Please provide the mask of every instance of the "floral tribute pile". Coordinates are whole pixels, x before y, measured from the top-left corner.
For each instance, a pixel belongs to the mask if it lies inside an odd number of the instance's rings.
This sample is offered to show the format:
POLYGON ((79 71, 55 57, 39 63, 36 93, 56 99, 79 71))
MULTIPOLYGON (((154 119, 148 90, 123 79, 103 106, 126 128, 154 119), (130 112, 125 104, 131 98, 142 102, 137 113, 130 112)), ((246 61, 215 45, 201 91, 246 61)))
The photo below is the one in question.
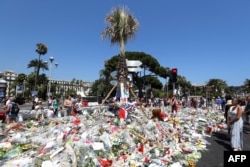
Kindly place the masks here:
POLYGON ((0 143, 0 166, 7 167, 11 166, 28 167, 128 167, 195 167, 197 161, 202 157, 202 151, 206 151, 209 144, 206 138, 210 136, 213 131, 217 131, 223 128, 224 117, 222 112, 218 111, 212 111, 205 109, 199 109, 185 108, 181 109, 175 114, 170 113, 168 107, 162 109, 164 114, 164 120, 152 119, 152 108, 136 108, 129 111, 127 117, 122 124, 115 114, 107 110, 97 110, 101 112, 84 111, 84 115, 47 119, 40 122, 33 121, 21 122, 8 125, 1 124, 2 132, 0 143))

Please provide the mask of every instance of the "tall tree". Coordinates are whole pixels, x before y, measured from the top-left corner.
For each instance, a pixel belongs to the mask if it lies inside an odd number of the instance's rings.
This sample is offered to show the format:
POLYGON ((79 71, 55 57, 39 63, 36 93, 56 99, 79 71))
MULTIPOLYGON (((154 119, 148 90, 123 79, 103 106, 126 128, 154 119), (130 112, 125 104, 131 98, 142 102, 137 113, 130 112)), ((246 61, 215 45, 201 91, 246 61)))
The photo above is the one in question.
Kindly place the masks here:
POLYGON ((24 82, 26 78, 26 74, 22 73, 18 74, 18 75, 15 80, 16 84, 18 85, 19 84, 23 84, 23 82, 24 82))
POLYGON ((135 34, 139 27, 139 24, 136 18, 129 12, 128 8, 124 7, 115 7, 117 8, 113 8, 110 14, 109 13, 105 19, 105 20, 109 25, 106 27, 102 34, 102 38, 104 39, 108 36, 110 38, 111 44, 119 44, 120 46, 120 53, 118 67, 118 81, 121 87, 123 86, 121 85, 126 85, 128 78, 127 79, 128 73, 126 62, 125 51, 125 45, 129 39, 131 39, 135 34))
POLYGON ((243 84, 242 87, 243 92, 247 95, 249 95, 250 91, 250 79, 246 79, 243 84))
MULTIPOLYGON (((164 78, 169 77, 169 74, 170 68, 165 67, 161 66, 157 60, 152 56, 143 52, 125 52, 126 55, 126 59, 131 60, 138 60, 142 62, 143 66, 143 68, 148 69, 147 72, 151 74, 147 75, 143 75, 145 74, 143 71, 138 73, 132 72, 131 73, 133 77, 133 88, 139 90, 139 97, 143 97, 143 93, 142 93, 144 84, 150 84, 153 88, 161 90, 162 86, 162 84, 158 84, 161 82, 152 82, 150 81, 154 79, 149 79, 149 77, 157 77, 164 78)), ((113 76, 111 76, 112 73, 117 70, 117 68, 119 60, 120 55, 116 55, 105 61, 105 68, 99 71, 100 76, 99 80, 102 80, 103 85, 105 85, 105 89, 102 90, 102 94, 107 95, 109 90, 111 90, 112 86, 110 83, 112 79, 113 80, 114 80, 113 76)), ((98 89, 96 88, 92 90, 92 95, 96 95, 98 93, 94 91, 98 89)), ((95 83, 92 88, 97 87, 98 87, 99 81, 96 85, 95 83)), ((111 96, 115 96, 115 94, 111 94, 111 96)))
POLYGON ((41 59, 40 61, 37 59, 33 59, 35 60, 31 60, 27 66, 27 68, 34 68, 34 73, 36 73, 38 65, 39 63, 40 65, 39 64, 40 68, 40 69, 45 70, 49 70, 47 62, 43 62, 41 59))
POLYGON ((40 64, 41 60, 41 56, 46 54, 48 50, 47 46, 46 45, 42 43, 39 43, 35 45, 37 46, 36 51, 37 52, 39 56, 38 58, 38 62, 35 75, 35 88, 36 90, 37 83, 37 79, 39 74, 41 63, 40 64))
POLYGON ((224 96, 225 92, 225 90, 228 86, 226 82, 226 81, 219 79, 211 79, 207 82, 206 86, 212 86, 213 90, 213 96, 215 97, 220 96, 220 97, 224 96))

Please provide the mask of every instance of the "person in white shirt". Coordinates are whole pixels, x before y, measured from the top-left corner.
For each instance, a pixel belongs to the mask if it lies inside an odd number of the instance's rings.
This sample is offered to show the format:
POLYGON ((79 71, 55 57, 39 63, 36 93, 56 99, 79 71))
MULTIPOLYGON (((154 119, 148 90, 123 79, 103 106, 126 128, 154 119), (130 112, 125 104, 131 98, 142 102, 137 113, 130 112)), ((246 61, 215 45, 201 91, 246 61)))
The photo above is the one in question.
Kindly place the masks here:
POLYGON ((38 95, 35 95, 32 102, 33 102, 32 107, 32 108, 30 109, 35 110, 35 106, 36 106, 39 100, 37 96, 38 95))
POLYGON ((39 100, 37 96, 35 94, 34 98, 34 102, 37 103, 38 103, 39 100))
POLYGON ((6 107, 11 101, 9 96, 6 102, 6 107))
POLYGON ((47 118, 49 119, 54 117, 54 113, 53 106, 50 106, 47 112, 47 118))
POLYGON ((42 101, 38 101, 35 107, 36 115, 36 120, 39 121, 43 120, 44 116, 43 113, 44 115, 44 109, 42 105, 42 101))

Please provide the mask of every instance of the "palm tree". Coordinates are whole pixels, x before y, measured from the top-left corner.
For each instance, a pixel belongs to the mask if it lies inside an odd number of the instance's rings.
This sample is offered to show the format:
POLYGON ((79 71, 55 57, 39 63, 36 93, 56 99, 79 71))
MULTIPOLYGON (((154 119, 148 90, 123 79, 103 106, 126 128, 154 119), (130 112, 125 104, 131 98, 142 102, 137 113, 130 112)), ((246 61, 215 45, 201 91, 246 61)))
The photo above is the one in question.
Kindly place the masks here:
POLYGON ((45 70, 49 70, 47 62, 43 62, 42 60, 39 61, 38 59, 34 59, 32 60, 31 60, 27 66, 27 68, 34 68, 34 72, 38 71, 37 70, 38 65, 39 63, 40 69, 45 70))
POLYGON ((40 60, 41 56, 41 55, 45 55, 47 53, 48 49, 46 45, 41 43, 37 43, 39 44, 36 44, 37 48, 36 51, 38 54, 39 55, 38 60, 37 68, 35 68, 36 72, 35 70, 35 88, 36 90, 37 81, 37 77, 38 77, 41 66, 41 58, 40 60))
POLYGON ((108 36, 110 38, 111 44, 116 44, 116 43, 120 45, 120 53, 118 67, 118 81, 121 85, 119 86, 126 85, 128 78, 127 79, 128 74, 127 65, 126 66, 125 47, 126 42, 127 43, 128 39, 131 39, 135 34, 139 27, 139 24, 136 19, 129 11, 126 7, 117 7, 113 9, 112 9, 111 13, 106 16, 105 21, 110 25, 105 28, 105 29, 102 34, 102 39, 104 39, 108 36))
POLYGON ((38 70, 38 69, 37 69, 39 65, 39 69, 40 68, 39 70, 40 72, 40 69, 45 70, 48 70, 49 69, 48 66, 47 62, 43 62, 42 60, 39 61, 38 59, 34 59, 32 60, 31 60, 27 66, 27 68, 34 68, 35 80, 36 85, 35 86, 35 90, 36 88, 38 77, 37 75, 36 77, 37 73, 36 73, 38 70))

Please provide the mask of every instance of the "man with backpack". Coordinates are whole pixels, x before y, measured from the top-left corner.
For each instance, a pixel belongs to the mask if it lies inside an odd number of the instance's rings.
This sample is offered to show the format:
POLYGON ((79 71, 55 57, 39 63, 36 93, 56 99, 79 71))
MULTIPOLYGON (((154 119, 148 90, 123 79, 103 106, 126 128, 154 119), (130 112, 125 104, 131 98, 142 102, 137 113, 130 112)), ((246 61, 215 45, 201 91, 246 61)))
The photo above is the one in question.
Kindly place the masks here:
POLYGON ((15 103, 15 101, 14 97, 11 97, 10 99, 10 103, 6 105, 6 111, 5 109, 6 113, 6 122, 7 124, 11 123, 16 122, 18 115, 20 109, 17 103, 15 103))

